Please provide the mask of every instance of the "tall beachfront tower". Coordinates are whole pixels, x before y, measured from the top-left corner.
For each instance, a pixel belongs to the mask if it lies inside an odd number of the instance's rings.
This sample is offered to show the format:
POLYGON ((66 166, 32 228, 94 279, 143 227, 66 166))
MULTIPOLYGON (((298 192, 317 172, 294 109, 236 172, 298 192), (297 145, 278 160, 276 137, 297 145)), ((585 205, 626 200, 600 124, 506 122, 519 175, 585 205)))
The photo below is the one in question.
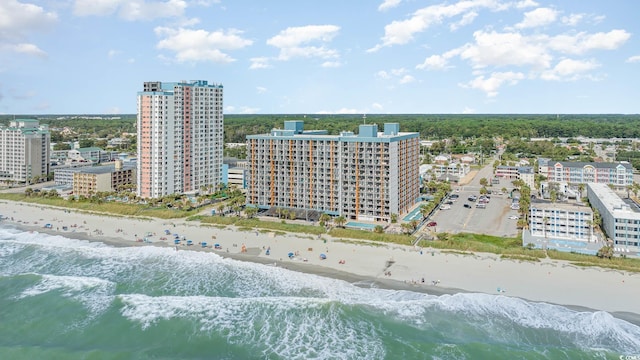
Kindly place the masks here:
POLYGON ((204 190, 215 190, 222 178, 223 138, 223 86, 219 84, 210 84, 205 80, 176 82, 145 82, 143 90, 137 94, 137 127, 138 149, 137 172, 137 195, 143 198, 156 198, 175 193, 191 193, 204 190))
POLYGON ((247 181, 247 204, 265 209, 283 208, 297 210, 306 215, 311 212, 316 216, 321 213, 343 216, 347 219, 382 222, 390 222, 392 214, 401 215, 407 213, 419 200, 419 133, 400 133, 398 123, 384 123, 384 131, 379 133, 377 125, 360 125, 358 134, 343 132, 339 135, 329 135, 326 130, 303 131, 303 121, 286 121, 283 129, 273 129, 270 134, 247 136, 247 154, 249 165, 249 177, 247 181))
POLYGON ((0 181, 27 182, 33 181, 37 178, 48 175, 50 167, 50 133, 48 129, 48 125, 40 125, 38 120, 26 119, 18 119, 10 122, 8 127, 0 126, 0 181))

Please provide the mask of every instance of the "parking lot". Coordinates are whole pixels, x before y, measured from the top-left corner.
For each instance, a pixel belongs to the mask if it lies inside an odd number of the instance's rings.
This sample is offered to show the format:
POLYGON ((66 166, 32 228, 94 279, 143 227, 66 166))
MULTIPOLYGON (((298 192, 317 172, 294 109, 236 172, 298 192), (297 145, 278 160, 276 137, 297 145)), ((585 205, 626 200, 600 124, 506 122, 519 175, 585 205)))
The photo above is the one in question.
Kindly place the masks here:
POLYGON ((441 232, 456 233, 465 232, 485 234, 497 236, 515 237, 518 233, 516 226, 517 220, 508 218, 511 215, 516 215, 518 211, 510 209, 511 199, 509 199, 507 194, 501 195, 492 194, 490 199, 485 208, 480 208, 476 207, 477 201, 473 202, 468 200, 469 195, 474 195, 479 196, 478 191, 462 190, 459 193, 459 199, 453 202, 449 210, 437 210, 430 220, 437 222, 437 226, 433 230, 437 232, 441 232), (470 205, 470 208, 463 207, 465 203, 470 205))
MULTIPOLYGON (((447 210, 437 210, 427 222, 435 221, 438 226, 426 228, 430 231, 438 233, 444 232, 451 233, 476 233, 496 236, 515 237, 519 233, 516 227, 517 219, 508 218, 519 213, 515 210, 510 210, 511 200, 506 193, 501 195, 495 194, 490 194, 490 199, 485 208, 477 208, 478 200, 474 201, 467 200, 472 195, 480 197, 479 191, 480 186, 474 184, 480 179, 477 175, 468 186, 452 187, 460 190, 452 192, 460 197, 453 202, 447 210), (470 204, 468 209, 464 204, 470 204)), ((503 186, 509 189, 513 188, 509 180, 502 180, 500 184, 487 188, 491 191, 497 193, 503 186)))

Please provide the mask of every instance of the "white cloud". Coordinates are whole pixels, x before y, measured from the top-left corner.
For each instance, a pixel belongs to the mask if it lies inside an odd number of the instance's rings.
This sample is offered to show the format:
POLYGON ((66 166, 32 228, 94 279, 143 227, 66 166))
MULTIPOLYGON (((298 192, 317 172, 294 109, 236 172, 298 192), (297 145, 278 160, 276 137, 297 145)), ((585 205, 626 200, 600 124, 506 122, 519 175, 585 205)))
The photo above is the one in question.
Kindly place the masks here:
POLYGON ((503 33, 476 31, 474 34, 476 44, 468 44, 460 48, 460 57, 471 61, 475 68, 482 68, 490 66, 497 66, 497 67, 510 65, 521 66, 527 65, 536 68, 548 68, 552 58, 544 44, 534 41, 530 38, 522 35, 516 32, 503 33))
POLYGON ((112 49, 108 51, 108 58, 113 58, 119 54, 121 53, 121 51, 113 49, 112 49))
POLYGON ((251 63, 249 69, 253 70, 258 69, 264 69, 269 68, 271 67, 269 63, 269 58, 265 57, 256 57, 250 59, 251 63))
POLYGON ((258 94, 263 94, 267 92, 267 88, 261 86, 259 86, 257 87, 256 88, 258 94))
POLYGON ((625 43, 630 38, 631 34, 624 30, 615 29, 605 33, 602 32, 590 34, 584 32, 568 35, 560 35, 552 37, 543 36, 539 40, 548 44, 549 48, 562 53, 575 54, 580 54, 592 50, 612 50, 616 49, 625 43))
POLYGON ((474 11, 472 11, 463 15, 461 19, 457 22, 452 23, 449 27, 451 31, 455 31, 461 27, 471 24, 473 21, 478 15, 478 13, 474 11))
POLYGON ((236 60, 223 51, 235 50, 243 48, 252 44, 251 40, 244 39, 240 36, 242 32, 235 29, 230 29, 225 32, 221 30, 210 32, 203 30, 196 30, 180 28, 176 29, 164 27, 157 27, 154 30, 157 35, 164 38, 157 43, 157 49, 164 49, 175 52, 175 61, 180 62, 187 62, 210 61, 218 63, 228 63, 236 60))
POLYGON ((131 21, 142 20, 149 20, 158 18, 177 17, 182 16, 188 4, 183 0, 150 1, 140 0, 76 0, 74 6, 74 14, 80 16, 103 16, 110 15, 117 12, 120 18, 131 21))
POLYGON ((45 31, 51 27, 57 22, 58 18, 56 12, 48 12, 42 7, 32 4, 21 3, 15 0, 2 0, 0 3, 0 50, 33 56, 44 57, 48 55, 36 45, 25 41, 32 32, 41 31, 45 31))
POLYGON ((473 20, 476 15, 467 15, 474 13, 478 10, 485 8, 496 11, 506 9, 505 5, 493 0, 461 0, 453 4, 442 4, 432 5, 415 11, 409 19, 398 21, 394 21, 385 26, 385 34, 382 38, 381 43, 367 50, 369 52, 374 52, 379 50, 384 47, 405 44, 413 40, 414 34, 422 32, 433 25, 440 24, 445 20, 457 16, 462 15, 462 19, 458 23, 462 25, 473 20))
POLYGON ((561 20, 563 24, 570 26, 575 26, 584 19, 585 15, 586 14, 571 14, 567 16, 563 16, 561 20))
POLYGON ((538 8, 534 10, 526 13, 525 12, 523 21, 515 25, 516 28, 528 28, 544 26, 548 24, 553 23, 556 19, 558 14, 556 10, 549 8, 538 8))
POLYGON ((515 4, 516 8, 520 8, 535 7, 539 5, 538 3, 532 0, 522 0, 515 4))
POLYGON ((398 6, 401 2, 401 0, 384 0, 384 2, 378 7, 378 11, 385 11, 398 6))
POLYGON ((9 45, 9 49, 16 53, 29 55, 43 58, 47 58, 47 53, 42 50, 33 44, 25 43, 9 45))
POLYGON ((574 81, 586 76, 585 73, 601 66, 594 60, 583 60, 563 59, 553 68, 543 72, 539 77, 544 80, 565 81, 574 81))
POLYGON ((260 108, 255 108, 243 106, 244 107, 240 107, 239 111, 236 113, 241 114, 255 114, 259 112, 260 110, 260 108))
POLYGON ((432 55, 427 57, 423 63, 416 66, 416 68, 421 69, 428 69, 435 70, 444 69, 448 67, 448 60, 444 56, 438 55, 432 55))
POLYGON ((416 81, 414 77, 410 75, 404 75, 399 81, 400 84, 406 84, 411 83, 416 81))
POLYGON ((375 74, 375 77, 381 79, 386 80, 391 78, 390 74, 383 70, 379 71, 375 74))
POLYGON ((472 108, 467 107, 465 106, 466 107, 462 110, 462 114, 475 114, 476 112, 476 110, 472 108))
POLYGON ((630 56, 626 61, 628 63, 633 63, 640 62, 640 55, 630 56))
POLYGON ((324 47, 324 44, 332 41, 339 31, 340 27, 333 25, 309 25, 300 27, 291 27, 282 31, 277 35, 267 40, 267 44, 276 47, 280 49, 278 60, 284 61, 299 57, 306 58, 313 58, 313 57, 325 59, 338 57, 338 51, 324 47), (309 43, 321 43, 323 46, 304 46, 309 43))
POLYGON ((372 104, 372 108, 376 110, 377 111, 382 111, 384 109, 383 105, 379 104, 380 103, 376 103, 378 102, 372 104))
POLYGON ((321 66, 325 68, 336 68, 341 66, 343 65, 339 62, 337 61, 327 61, 323 63, 322 64, 321 66))
POLYGON ((503 85, 515 85, 521 80, 525 78, 524 74, 517 72, 509 72, 494 72, 487 79, 483 75, 479 76, 465 84, 461 84, 459 85, 465 88, 477 89, 486 93, 487 97, 494 97, 498 95, 498 89, 503 85))

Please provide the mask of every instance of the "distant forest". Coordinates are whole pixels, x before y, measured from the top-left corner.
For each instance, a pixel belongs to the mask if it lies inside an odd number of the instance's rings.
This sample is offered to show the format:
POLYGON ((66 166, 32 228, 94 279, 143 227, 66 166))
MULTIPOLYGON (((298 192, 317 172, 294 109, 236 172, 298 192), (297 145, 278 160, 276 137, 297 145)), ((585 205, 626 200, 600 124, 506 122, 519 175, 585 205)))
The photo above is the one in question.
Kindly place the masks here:
MULTIPOLYGON (((573 138, 581 136, 592 138, 640 138, 640 115, 534 115, 519 114, 479 115, 437 115, 405 114, 401 115, 367 114, 365 120, 362 115, 297 115, 293 114, 267 115, 235 115, 225 115, 224 134, 225 142, 236 143, 245 142, 245 135, 269 133, 272 128, 282 128, 286 120, 304 120, 306 130, 322 129, 328 130, 329 134, 337 134, 341 131, 357 131, 359 125, 365 121, 369 124, 376 123, 381 130, 384 123, 398 122, 402 132, 420 132, 421 138, 437 140, 454 137, 460 139, 501 137, 507 139, 527 139, 540 137, 551 138, 562 137, 573 138)), ((123 132, 135 132, 136 115, 132 114, 120 115, 121 119, 106 119, 112 115, 103 115, 105 119, 65 118, 61 115, 39 116, 20 115, 15 118, 35 118, 53 128, 69 127, 80 134, 80 137, 107 138, 119 136, 123 132)), ((1 115, 0 124, 7 124, 14 116, 1 115)), ((100 115, 86 115, 95 118, 100 115)))

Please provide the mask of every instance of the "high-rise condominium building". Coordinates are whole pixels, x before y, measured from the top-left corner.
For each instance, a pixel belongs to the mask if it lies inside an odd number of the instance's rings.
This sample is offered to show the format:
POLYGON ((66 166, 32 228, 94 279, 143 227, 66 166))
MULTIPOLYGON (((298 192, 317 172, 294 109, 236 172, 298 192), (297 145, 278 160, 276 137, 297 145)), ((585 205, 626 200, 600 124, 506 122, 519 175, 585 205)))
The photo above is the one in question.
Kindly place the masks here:
POLYGON ((222 84, 209 84, 205 80, 176 82, 145 82, 143 91, 138 93, 137 130, 138 141, 137 180, 137 194, 143 198, 156 198, 175 193, 185 193, 215 189, 221 181, 221 174, 223 151, 223 88, 222 84))
POLYGON ((8 127, 0 127, 0 180, 19 182, 25 182, 32 181, 36 178, 48 175, 49 171, 50 149, 49 151, 50 139, 50 133, 47 125, 39 125, 38 120, 23 119, 11 121, 8 127))
POLYGON ((303 131, 303 121, 286 121, 284 130, 275 129, 269 134, 247 136, 247 153, 249 173, 247 181, 247 204, 267 209, 280 208, 311 211, 316 214, 323 213, 343 216, 347 219, 389 222, 392 214, 401 215, 408 212, 419 200, 419 133, 399 133, 399 124, 393 123, 384 124, 384 132, 378 132, 377 125, 360 125, 358 134, 343 132, 339 135, 329 135, 326 130, 303 131))

